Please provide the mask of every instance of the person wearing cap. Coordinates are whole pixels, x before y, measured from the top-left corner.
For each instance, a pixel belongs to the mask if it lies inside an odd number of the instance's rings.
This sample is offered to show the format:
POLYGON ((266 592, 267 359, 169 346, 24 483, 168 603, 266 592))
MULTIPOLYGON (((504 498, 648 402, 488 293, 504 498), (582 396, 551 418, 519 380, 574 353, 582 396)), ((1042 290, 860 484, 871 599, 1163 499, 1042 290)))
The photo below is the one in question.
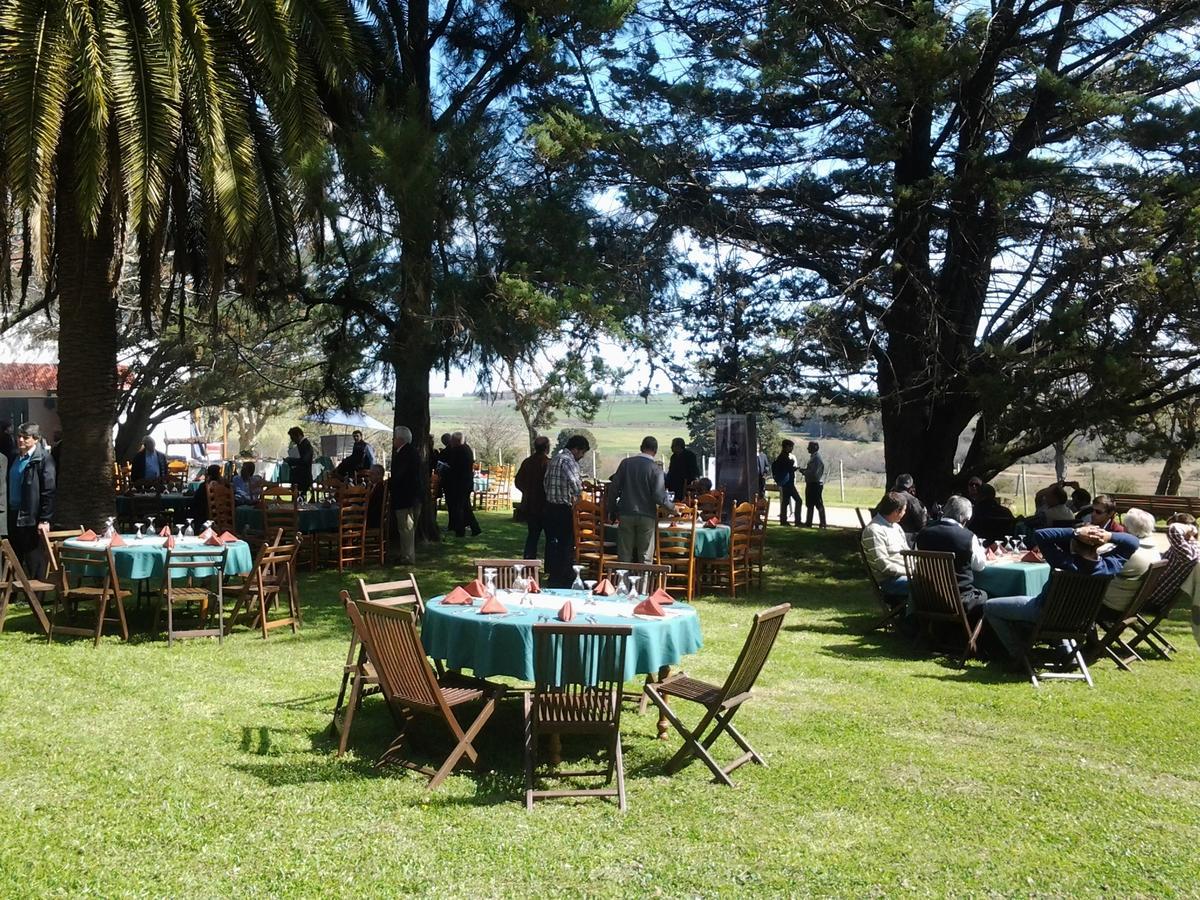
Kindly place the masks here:
MULTIPOLYGON (((1046 528, 1034 532, 1031 541, 1041 552, 1046 562, 1056 569, 1089 575, 1112 576, 1117 575, 1140 546, 1138 539, 1128 534, 1108 532, 1091 524, 1076 528, 1046 528)), ((1037 595, 989 598, 984 605, 985 619, 1014 661, 1021 657, 1025 642, 1042 611, 1048 586, 1037 595)))
POLYGON ((289 447, 287 461, 289 465, 291 482, 301 499, 311 492, 313 480, 312 473, 312 466, 315 456, 314 449, 310 440, 304 436, 302 429, 294 425, 287 433, 293 444, 289 447))

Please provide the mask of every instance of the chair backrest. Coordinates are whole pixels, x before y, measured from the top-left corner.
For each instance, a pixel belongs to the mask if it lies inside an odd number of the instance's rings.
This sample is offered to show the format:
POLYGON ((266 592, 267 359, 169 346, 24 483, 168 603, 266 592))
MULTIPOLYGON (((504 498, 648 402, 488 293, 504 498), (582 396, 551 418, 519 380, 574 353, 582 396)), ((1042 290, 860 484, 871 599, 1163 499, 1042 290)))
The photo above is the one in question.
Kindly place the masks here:
POLYGON ((668 577, 672 571, 671 565, 631 562, 622 562, 613 566, 626 571, 631 576, 639 578, 647 574, 650 576, 648 589, 650 594, 659 589, 666 590, 668 577))
POLYGON ((903 550, 902 554, 909 582, 908 586, 915 614, 929 617, 958 619, 965 614, 954 568, 955 557, 952 552, 916 550, 903 550))
POLYGON ((525 576, 535 578, 540 585, 543 560, 539 559, 475 559, 474 563, 476 571, 476 578, 482 582, 484 578, 484 569, 489 568, 497 569, 496 582, 497 589, 506 590, 511 589, 515 579, 516 567, 523 566, 525 570, 525 576))
POLYGON ((765 534, 769 521, 769 502, 766 497, 757 493, 753 501, 754 511, 754 517, 753 540, 756 546, 756 551, 760 550, 765 541, 765 534))
POLYGON ((268 482, 264 482, 260 491, 260 505, 276 505, 283 504, 296 505, 298 501, 296 490, 290 485, 282 485, 268 482))
POLYGON ((40 541, 47 569, 46 580, 51 581, 59 570, 59 548, 64 540, 79 537, 83 532, 82 528, 72 529, 52 530, 46 525, 40 525, 38 529, 40 541))
POLYGON ((573 511, 573 522, 576 547, 578 551, 600 552, 603 548, 604 538, 604 519, 603 508, 600 503, 581 498, 575 505, 573 511))
POLYGON ((1166 560, 1158 560, 1150 565, 1138 588, 1128 608, 1123 614, 1123 618, 1130 620, 1136 617, 1143 608, 1149 603, 1163 583, 1168 570, 1169 564, 1166 560))
POLYGON ((744 645, 722 688, 721 702, 749 693, 762 670, 779 633, 785 617, 791 606, 786 602, 756 614, 744 645))
POLYGON ((725 492, 721 490, 714 490, 697 495, 695 504, 699 517, 703 520, 714 517, 718 519, 723 519, 725 492))
POLYGON ((357 579, 360 597, 363 601, 392 606, 410 606, 414 609, 418 622, 424 617, 425 606, 415 577, 410 573, 407 579, 367 584, 363 578, 357 579))
POLYGON ((871 517, 864 514, 863 508, 855 507, 855 513, 861 528, 865 528, 871 517))
POLYGON ((235 500, 232 488, 216 481, 210 481, 205 486, 207 505, 207 518, 213 521, 215 530, 219 533, 226 531, 233 532, 235 528, 235 500))
POLYGON ((168 548, 165 564, 164 581, 169 587, 175 579, 196 577, 197 571, 202 569, 211 570, 202 577, 215 577, 217 584, 221 584, 226 566, 228 549, 224 546, 219 547, 203 545, 168 548))
POLYGON ((412 610, 398 606, 388 606, 367 601, 357 601, 347 605, 347 611, 375 669, 384 695, 393 706, 413 707, 426 711, 441 710, 448 715, 434 671, 426 655, 415 626, 415 617, 412 610))
POLYGON ((731 532, 730 537, 730 554, 735 557, 748 555, 753 538, 753 534, 756 515, 754 505, 749 502, 742 502, 734 507, 731 514, 730 523, 731 532))
POLYGON ((858 551, 861 562, 877 599, 883 599, 883 591, 875 572, 871 565, 864 546, 860 540, 858 544, 858 551))
POLYGON ((365 539, 367 524, 367 512, 368 488, 361 486, 347 485, 338 492, 338 507, 339 529, 342 543, 350 542, 361 544, 365 539))
POLYGON ((535 719, 543 706, 557 722, 565 718, 576 724, 596 725, 609 724, 619 728, 627 643, 633 629, 628 625, 580 625, 561 623, 542 623, 533 625, 534 657, 534 681, 533 706, 535 719))
POLYGON ((86 577, 101 578, 103 589, 115 592, 121 590, 111 549, 75 548, 64 544, 59 554, 60 589, 64 594, 70 590, 70 577, 73 572, 78 580, 86 577), (99 573, 86 574, 86 569, 99 570, 99 573))
POLYGON ((1106 591, 1112 580, 1111 576, 1090 575, 1059 570, 1051 572, 1041 613, 1034 629, 1032 640, 1084 639, 1093 627, 1106 591))

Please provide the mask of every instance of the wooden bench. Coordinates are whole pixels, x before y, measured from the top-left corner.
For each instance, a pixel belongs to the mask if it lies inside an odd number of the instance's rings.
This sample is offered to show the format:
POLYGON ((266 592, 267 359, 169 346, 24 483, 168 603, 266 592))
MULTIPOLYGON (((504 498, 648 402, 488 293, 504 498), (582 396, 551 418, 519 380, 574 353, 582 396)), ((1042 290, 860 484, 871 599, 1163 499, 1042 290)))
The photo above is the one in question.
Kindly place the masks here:
POLYGON ((1200 519, 1200 497, 1134 494, 1128 493, 1113 493, 1108 495, 1114 501, 1118 514, 1123 514, 1132 508, 1140 509, 1153 515, 1157 519, 1166 519, 1178 512, 1187 512, 1200 519))

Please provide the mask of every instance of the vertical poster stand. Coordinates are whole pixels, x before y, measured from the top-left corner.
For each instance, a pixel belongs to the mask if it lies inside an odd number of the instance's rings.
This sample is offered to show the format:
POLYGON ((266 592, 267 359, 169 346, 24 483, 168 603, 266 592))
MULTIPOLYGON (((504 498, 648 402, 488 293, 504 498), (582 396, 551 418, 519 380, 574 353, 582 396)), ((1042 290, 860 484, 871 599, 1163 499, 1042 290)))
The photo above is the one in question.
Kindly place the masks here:
POLYGON ((753 414, 717 413, 716 418, 716 436, 715 445, 716 467, 716 487, 725 491, 725 512, 727 516, 734 504, 752 500, 757 492, 758 479, 756 422, 753 414))

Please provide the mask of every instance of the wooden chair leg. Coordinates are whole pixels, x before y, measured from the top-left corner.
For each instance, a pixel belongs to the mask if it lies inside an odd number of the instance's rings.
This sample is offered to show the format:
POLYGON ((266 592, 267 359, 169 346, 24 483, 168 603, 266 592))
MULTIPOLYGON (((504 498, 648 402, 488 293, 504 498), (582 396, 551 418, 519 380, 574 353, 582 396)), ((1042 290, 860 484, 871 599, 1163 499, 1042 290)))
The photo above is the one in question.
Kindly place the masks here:
POLYGON ((524 756, 525 778, 525 805, 527 810, 532 810, 534 803, 534 775, 536 760, 536 736, 534 732, 532 718, 532 701, 530 693, 525 693, 523 699, 524 721, 524 756))
POLYGON ((428 790, 433 790, 451 773, 464 754, 472 764, 478 764, 478 755, 472 745, 473 740, 494 711, 496 701, 494 697, 486 701, 483 708, 468 730, 464 733, 456 719, 452 718, 448 724, 458 742, 444 762, 431 779, 427 787, 428 790))
POLYGON ((619 730, 614 736, 611 757, 616 776, 618 804, 620 812, 625 812, 627 808, 624 777, 623 754, 619 730))
POLYGON ((2 632, 13 588, 11 582, 6 584, 4 590, 0 595, 0 632, 2 632))
MULTIPOLYGON (((348 740, 355 713, 361 704, 362 694, 362 675, 355 673, 349 701, 346 709, 342 724, 337 755, 339 757, 345 754, 348 744, 348 740)), ((335 714, 335 726, 336 724, 336 712, 335 714)))
POLYGON ((105 614, 107 606, 107 593, 103 593, 97 603, 97 616, 95 629, 94 646, 98 648, 101 638, 105 614))

